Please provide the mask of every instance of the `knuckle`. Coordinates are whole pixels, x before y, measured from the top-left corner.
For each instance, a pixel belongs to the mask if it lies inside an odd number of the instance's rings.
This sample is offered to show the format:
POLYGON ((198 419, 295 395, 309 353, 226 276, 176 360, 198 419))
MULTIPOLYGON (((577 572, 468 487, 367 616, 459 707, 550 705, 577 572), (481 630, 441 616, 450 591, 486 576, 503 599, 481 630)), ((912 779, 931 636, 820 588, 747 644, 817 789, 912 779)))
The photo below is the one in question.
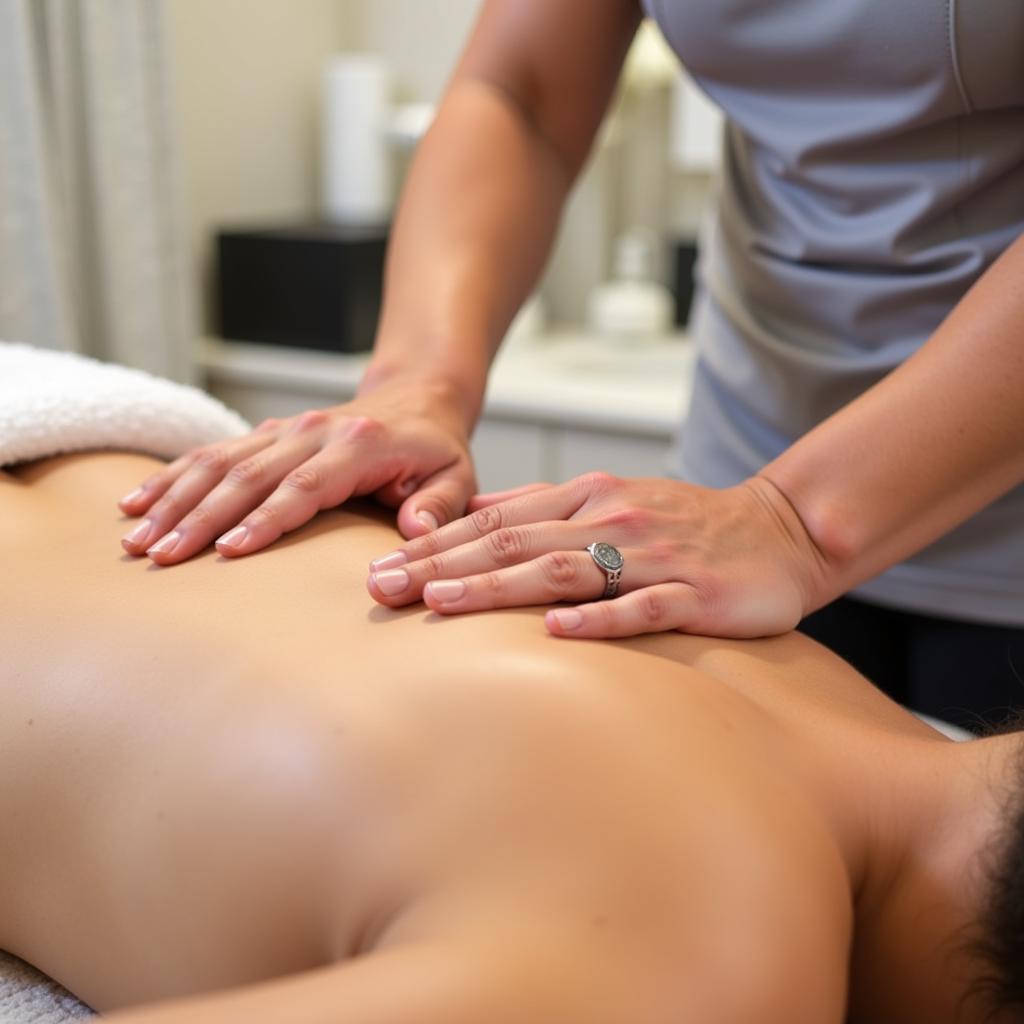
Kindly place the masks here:
POLYGON ((161 520, 172 520, 176 522, 181 519, 187 510, 183 502, 173 490, 167 492, 151 509, 150 515, 161 520))
POLYGON ((447 567, 444 558, 439 555, 432 555, 422 559, 422 575, 427 579, 444 579, 447 575, 447 567))
POLYGON ((182 527, 186 529, 195 528, 206 528, 211 527, 214 523, 214 516, 212 512, 206 505, 200 504, 194 508, 182 522, 182 527))
POLYGON ((364 443, 376 441, 381 437, 385 429, 384 425, 380 420, 365 416, 350 418, 341 429, 337 439, 350 442, 357 441, 364 443))
POLYGON ((474 577, 474 585, 477 590, 487 593, 491 599, 496 599, 500 597, 505 589, 501 578, 499 574, 492 572, 487 572, 474 577))
POLYGON ((293 424, 293 432, 299 433, 310 431, 324 427, 328 423, 329 419, 328 413, 324 410, 309 410, 296 417, 293 424))
POLYGON ((580 581, 580 571, 579 560, 573 555, 567 552, 556 551, 544 555, 538 561, 538 566, 548 585, 555 594, 570 593, 580 581))
POLYGON ((669 605, 663 596, 650 589, 646 589, 639 592, 637 596, 637 610, 641 619, 648 624, 657 624, 665 621, 669 613, 669 605))
POLYGON ((321 473, 313 467, 303 466, 291 472, 283 482, 283 486, 303 495, 314 495, 319 493, 324 489, 325 481, 321 473))
POLYGON ((259 485, 263 482, 265 474, 265 464, 260 458, 248 458, 234 465, 228 472, 226 476, 227 482, 234 486, 241 487, 250 487, 259 485))
POLYGON ((418 538, 408 546, 409 559, 422 560, 428 563, 435 562, 442 550, 441 543, 436 533, 429 533, 418 538))
POLYGON ((526 538, 522 531, 513 528, 505 527, 490 533, 485 540, 486 547, 496 563, 502 566, 507 566, 520 563, 526 557, 527 549, 526 538))
POLYGON ((615 509, 601 516, 599 521, 602 528, 632 536, 645 532, 652 524, 654 517, 650 510, 636 507, 624 507, 615 509))
POLYGON ((469 523, 475 532, 482 537, 502 528, 503 520, 500 506, 487 506, 472 513, 468 518, 469 523))
POLYGON ((261 505, 252 510, 247 520, 247 525, 251 524, 257 527, 266 526, 276 530, 280 530, 280 515, 278 511, 275 507, 268 505, 261 505))
POLYGON ((604 471, 592 471, 579 478, 588 493, 593 494, 605 494, 615 489, 621 481, 618 477, 604 471))
POLYGON ((666 541, 658 541, 647 546, 647 556, 658 566, 666 567, 670 565, 679 553, 677 548, 670 542, 666 541))
POLYGON ((194 455, 193 466, 221 475, 230 468, 230 460, 227 454, 222 448, 214 446, 199 449, 194 455))

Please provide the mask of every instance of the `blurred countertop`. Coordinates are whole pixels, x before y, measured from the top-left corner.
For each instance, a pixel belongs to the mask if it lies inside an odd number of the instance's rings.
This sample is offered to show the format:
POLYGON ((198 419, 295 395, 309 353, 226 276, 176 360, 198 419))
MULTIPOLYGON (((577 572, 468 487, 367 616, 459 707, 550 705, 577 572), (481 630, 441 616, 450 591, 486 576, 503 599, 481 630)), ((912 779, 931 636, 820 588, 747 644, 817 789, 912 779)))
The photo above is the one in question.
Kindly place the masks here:
MULTIPOLYGON (((692 387, 695 361, 694 348, 684 333, 641 343, 614 342, 581 332, 558 331, 529 340, 517 340, 501 350, 492 370, 483 416, 501 420, 544 424, 659 438, 671 436, 685 413, 692 387)), ((200 344, 199 361, 208 383, 282 390, 309 395, 313 406, 320 398, 338 401, 353 394, 368 362, 370 353, 344 354, 205 338, 200 344)))

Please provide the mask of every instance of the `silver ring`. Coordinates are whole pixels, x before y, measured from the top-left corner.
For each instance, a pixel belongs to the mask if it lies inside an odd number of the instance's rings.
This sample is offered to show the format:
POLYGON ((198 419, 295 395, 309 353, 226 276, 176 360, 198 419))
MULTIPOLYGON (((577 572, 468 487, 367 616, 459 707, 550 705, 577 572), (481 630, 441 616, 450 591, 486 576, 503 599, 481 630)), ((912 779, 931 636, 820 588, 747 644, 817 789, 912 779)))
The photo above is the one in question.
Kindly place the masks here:
POLYGON ((618 591, 624 564, 624 559, 620 551, 612 545, 602 542, 595 542, 587 546, 585 550, 589 553, 597 566, 606 574, 606 585, 602 597, 606 599, 615 597, 618 591))

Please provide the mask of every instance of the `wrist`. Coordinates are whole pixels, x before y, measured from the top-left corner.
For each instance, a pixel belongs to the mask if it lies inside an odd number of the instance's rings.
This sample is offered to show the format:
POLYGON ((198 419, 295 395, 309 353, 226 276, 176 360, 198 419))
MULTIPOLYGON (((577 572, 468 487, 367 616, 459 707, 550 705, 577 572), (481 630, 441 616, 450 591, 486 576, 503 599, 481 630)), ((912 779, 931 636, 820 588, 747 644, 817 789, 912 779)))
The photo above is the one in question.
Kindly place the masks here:
POLYGON ((375 359, 366 369, 357 390, 357 397, 386 392, 392 393, 401 404, 404 414, 419 414, 431 417, 453 418, 462 435, 469 437, 477 421, 482 403, 483 385, 475 386, 462 375, 445 373, 441 370, 392 365, 375 359))
POLYGON ((467 435, 472 432, 480 413, 493 349, 485 337, 463 325, 459 330, 430 328, 424 325, 412 326, 393 313, 382 315, 371 359, 357 390, 360 396, 386 388, 400 388, 428 402, 457 410, 467 435))
POLYGON ((822 517, 809 519, 803 509, 769 472, 763 470, 744 482, 767 508, 784 535, 804 604, 803 615, 808 614, 842 594, 847 588, 844 583, 851 560, 846 549, 839 543, 840 537, 833 529, 833 524, 822 517))

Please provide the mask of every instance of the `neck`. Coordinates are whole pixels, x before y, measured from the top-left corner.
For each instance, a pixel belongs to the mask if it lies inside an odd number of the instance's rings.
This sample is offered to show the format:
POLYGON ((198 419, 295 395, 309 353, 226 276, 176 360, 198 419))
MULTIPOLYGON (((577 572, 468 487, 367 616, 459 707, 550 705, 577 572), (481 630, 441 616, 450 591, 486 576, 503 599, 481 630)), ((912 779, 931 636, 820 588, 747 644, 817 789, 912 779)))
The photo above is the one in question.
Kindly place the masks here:
POLYGON ((985 858, 1005 821, 1006 801, 1015 784, 1021 737, 1010 735, 963 743, 915 740, 894 751, 893 766, 899 768, 883 776, 860 782, 872 784, 877 801, 869 824, 864 876, 857 897, 857 927, 851 967, 851 1022, 881 1021, 906 1024, 953 1020, 971 1022, 987 1019, 977 999, 968 997, 981 965, 970 950, 986 891, 985 858))

